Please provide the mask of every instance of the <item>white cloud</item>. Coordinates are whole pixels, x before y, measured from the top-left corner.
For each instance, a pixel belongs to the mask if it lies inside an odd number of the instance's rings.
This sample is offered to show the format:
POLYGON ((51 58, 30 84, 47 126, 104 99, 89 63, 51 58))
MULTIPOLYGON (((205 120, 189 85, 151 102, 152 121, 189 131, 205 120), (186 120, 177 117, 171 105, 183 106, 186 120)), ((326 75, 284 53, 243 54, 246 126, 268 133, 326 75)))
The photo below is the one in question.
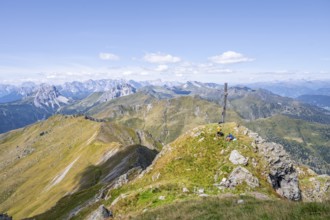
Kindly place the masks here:
POLYGON ((131 71, 123 71, 122 74, 125 75, 132 75, 134 73, 131 71))
POLYGON ((179 57, 173 56, 169 54, 155 53, 147 53, 143 58, 143 60, 148 62, 151 63, 157 63, 161 64, 168 63, 176 63, 181 61, 181 58, 179 57))
POLYGON ((120 59, 119 56, 116 55, 111 53, 100 53, 99 56, 99 58, 103 60, 107 60, 116 61, 120 59))
POLYGON ((158 72, 160 72, 168 70, 170 68, 166 65, 158 65, 156 69, 154 69, 158 72))
POLYGON ((244 56, 243 54, 232 51, 227 51, 219 55, 213 56, 209 58, 209 60, 215 63, 224 64, 229 64, 245 62, 253 61, 254 59, 244 56))
POLYGON ((141 76, 145 76, 149 75, 149 72, 144 71, 140 73, 141 76))

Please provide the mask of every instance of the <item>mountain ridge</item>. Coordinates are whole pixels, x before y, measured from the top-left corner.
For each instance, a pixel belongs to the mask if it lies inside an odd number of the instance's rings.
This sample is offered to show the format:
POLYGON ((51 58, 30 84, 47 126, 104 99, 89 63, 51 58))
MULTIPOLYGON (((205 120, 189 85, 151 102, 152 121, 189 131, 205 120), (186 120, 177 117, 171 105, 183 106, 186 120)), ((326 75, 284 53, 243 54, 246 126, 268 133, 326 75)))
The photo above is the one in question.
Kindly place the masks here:
MULTIPOLYGON (((57 203, 63 196, 82 191, 87 188, 94 187, 93 193, 97 193, 102 187, 97 185, 100 181, 111 183, 115 178, 133 168, 138 172, 151 162, 161 145, 148 134, 111 123, 103 122, 96 122, 82 116, 66 116, 56 115, 45 121, 1 135, 0 150, 1 164, 0 174, 1 179, 0 188, 0 209, 5 211, 17 218, 29 217, 44 212, 57 203), (127 163, 122 163, 123 159, 127 163)), ((95 195, 90 195, 87 200, 91 199, 95 195)))
POLYGON ((118 189, 109 192, 107 207, 114 212, 116 217, 123 218, 154 209, 167 204, 174 204, 179 201, 188 201, 193 198, 206 197, 230 193, 234 194, 257 195, 274 201, 280 196, 295 200, 317 201, 326 200, 330 194, 330 176, 318 176, 311 170, 293 163, 280 145, 266 142, 257 134, 233 123, 222 125, 225 133, 232 132, 238 140, 233 142, 227 142, 215 136, 217 124, 200 126, 187 132, 170 144, 166 145, 158 155, 152 164, 136 179, 118 189), (239 151, 240 158, 244 158, 244 163, 231 158, 234 151, 239 151), (315 187, 322 182, 320 191, 315 187), (321 181, 313 184, 314 180, 321 181), (314 197, 310 194, 315 191, 314 197))

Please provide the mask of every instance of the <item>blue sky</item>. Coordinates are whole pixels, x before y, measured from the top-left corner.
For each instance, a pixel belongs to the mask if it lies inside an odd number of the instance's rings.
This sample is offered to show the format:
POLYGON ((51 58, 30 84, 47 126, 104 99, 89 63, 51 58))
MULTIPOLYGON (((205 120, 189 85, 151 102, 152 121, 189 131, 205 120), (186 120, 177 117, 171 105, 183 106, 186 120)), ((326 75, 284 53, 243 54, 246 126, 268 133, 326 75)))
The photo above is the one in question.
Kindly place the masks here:
POLYGON ((239 82, 303 79, 330 79, 330 1, 325 0, 179 0, 49 0, 0 0, 0 83, 17 83, 28 80, 59 83, 65 81, 110 78, 181 80, 192 80, 220 82, 228 81, 239 82))

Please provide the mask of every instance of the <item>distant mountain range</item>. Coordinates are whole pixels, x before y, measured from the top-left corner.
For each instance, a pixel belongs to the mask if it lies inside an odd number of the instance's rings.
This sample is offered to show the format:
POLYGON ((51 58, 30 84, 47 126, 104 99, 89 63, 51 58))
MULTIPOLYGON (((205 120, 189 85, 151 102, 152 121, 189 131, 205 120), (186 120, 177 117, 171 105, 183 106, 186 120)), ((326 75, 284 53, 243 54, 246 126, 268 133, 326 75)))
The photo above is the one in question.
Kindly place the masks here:
POLYGON ((70 100, 59 93, 55 86, 45 85, 47 84, 43 84, 33 89, 31 87, 30 93, 23 96, 21 100, 16 101, 7 103, 0 104, 0 119, 2 123, 0 125, 0 132, 3 132, 21 127, 33 123, 37 121, 46 119, 63 106, 69 104, 70 100))
MULTIPOLYGON (((68 82, 58 86, 49 85, 45 84, 37 85, 33 83, 25 83, 20 86, 0 85, 0 99, 3 103, 6 99, 12 101, 0 104, 0 118, 2 122, 0 128, 0 133, 13 129, 44 119, 55 113, 76 114, 94 112, 96 111, 91 109, 101 108, 102 104, 123 96, 128 96, 138 92, 150 95, 159 99, 170 99, 181 96, 197 96, 201 98, 221 105, 223 98, 223 86, 215 83, 204 83, 193 81, 189 81, 184 83, 176 82, 164 82, 160 80, 139 82, 135 81, 115 80, 108 79, 106 80, 90 80, 83 82, 68 82)), ((252 89, 242 86, 235 86, 229 88, 229 107, 233 109, 239 116, 245 120, 255 120, 259 118, 265 118, 277 114, 287 115, 294 118, 323 123, 330 123, 330 118, 329 112, 320 108, 327 108, 329 104, 328 96, 311 96, 313 95, 301 96, 297 100, 276 95, 266 90, 256 88, 252 89), (304 102, 311 105, 303 104, 304 102)), ((291 84, 280 83, 256 84, 250 86, 255 87, 266 87, 271 90, 286 88, 291 88, 298 93, 297 87, 304 88, 303 92, 320 90, 318 91, 326 91, 327 83, 303 81, 291 84)), ((289 91, 284 89, 282 92, 289 91)))
POLYGON ((301 101, 302 102, 317 106, 325 109, 330 110, 330 95, 303 95, 298 97, 297 96, 297 100, 301 101))
POLYGON ((326 95, 330 96, 330 81, 328 80, 320 81, 298 80, 294 80, 290 81, 286 81, 280 82, 282 81, 268 82, 262 82, 250 84, 243 84, 245 85, 252 88, 260 88, 265 89, 279 95, 286 97, 296 98, 303 95, 326 95))
POLYGON ((118 97, 135 93, 137 91, 134 87, 122 80, 98 80, 96 81, 90 80, 83 83, 77 82, 65 83, 64 85, 58 86, 43 84, 39 85, 32 83, 26 83, 19 87, 7 85, 0 85, 0 121, 2 122, 0 125, 0 133, 21 127, 45 119, 54 114, 69 104, 73 104, 78 100, 95 93, 99 92, 98 98, 92 101, 101 103, 118 97))

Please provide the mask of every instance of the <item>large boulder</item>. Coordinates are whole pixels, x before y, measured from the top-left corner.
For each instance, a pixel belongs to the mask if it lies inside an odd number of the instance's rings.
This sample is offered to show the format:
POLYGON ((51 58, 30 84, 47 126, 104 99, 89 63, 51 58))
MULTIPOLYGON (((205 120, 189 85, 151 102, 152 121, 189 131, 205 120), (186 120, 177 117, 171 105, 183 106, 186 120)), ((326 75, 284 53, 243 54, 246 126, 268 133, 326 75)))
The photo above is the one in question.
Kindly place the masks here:
POLYGON ((233 150, 230 155, 229 159, 233 164, 238 165, 247 165, 248 162, 248 158, 246 158, 240 154, 237 150, 233 150))
POLYGON ((97 209, 89 215, 86 219, 89 220, 102 220, 110 218, 108 217, 113 217, 113 216, 112 212, 105 207, 106 206, 100 205, 98 209, 97 209))
POLYGON ((238 185, 244 183, 242 182, 246 182, 247 185, 253 188, 258 187, 259 185, 259 180, 249 172, 246 168, 239 166, 232 171, 228 178, 229 179, 223 179, 223 181, 219 184, 222 186, 224 186, 228 188, 232 188, 237 186, 238 185))

